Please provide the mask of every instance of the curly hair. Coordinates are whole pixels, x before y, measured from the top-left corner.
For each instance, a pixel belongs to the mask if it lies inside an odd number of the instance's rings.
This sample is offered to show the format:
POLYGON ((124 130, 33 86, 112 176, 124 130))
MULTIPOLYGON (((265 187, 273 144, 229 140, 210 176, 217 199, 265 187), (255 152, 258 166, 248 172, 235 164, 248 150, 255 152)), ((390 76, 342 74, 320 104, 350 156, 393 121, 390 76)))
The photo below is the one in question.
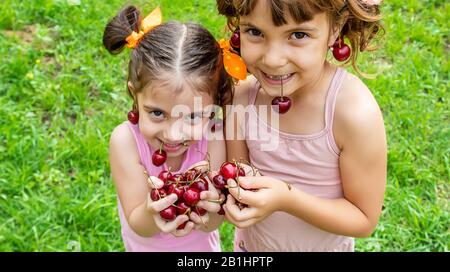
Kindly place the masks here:
MULTIPOLYGON (((361 73, 356 64, 358 53, 365 51, 373 51, 378 48, 371 44, 372 40, 383 37, 385 33, 384 28, 381 23, 381 18, 380 9, 378 5, 368 5, 360 0, 266 0, 269 4, 274 25, 279 26, 287 23, 285 10, 287 10, 296 23, 301 23, 313 19, 314 15, 320 13, 325 12, 328 16, 330 25, 341 25, 341 36, 345 37, 349 40, 352 51, 350 58, 346 63, 351 63, 357 72, 361 73)), ((219 14, 226 16, 228 28, 233 31, 239 24, 239 17, 249 15, 253 10, 259 0, 216 0, 219 14)))

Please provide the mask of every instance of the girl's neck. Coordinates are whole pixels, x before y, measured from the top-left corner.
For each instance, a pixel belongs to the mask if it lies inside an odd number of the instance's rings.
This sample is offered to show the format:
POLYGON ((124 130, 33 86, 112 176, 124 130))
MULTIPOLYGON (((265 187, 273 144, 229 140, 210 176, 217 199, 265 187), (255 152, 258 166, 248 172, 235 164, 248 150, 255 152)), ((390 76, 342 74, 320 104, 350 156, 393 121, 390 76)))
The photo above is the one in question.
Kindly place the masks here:
POLYGON ((310 83, 305 85, 301 88, 297 90, 289 96, 292 100, 293 99, 301 100, 312 95, 316 95, 321 90, 327 90, 333 74, 334 74, 336 68, 328 62, 326 61, 323 66, 321 70, 317 75, 310 83))
POLYGON ((170 168, 172 172, 178 172, 181 168, 186 157, 188 150, 181 155, 176 157, 167 157, 166 164, 168 170, 170 168))

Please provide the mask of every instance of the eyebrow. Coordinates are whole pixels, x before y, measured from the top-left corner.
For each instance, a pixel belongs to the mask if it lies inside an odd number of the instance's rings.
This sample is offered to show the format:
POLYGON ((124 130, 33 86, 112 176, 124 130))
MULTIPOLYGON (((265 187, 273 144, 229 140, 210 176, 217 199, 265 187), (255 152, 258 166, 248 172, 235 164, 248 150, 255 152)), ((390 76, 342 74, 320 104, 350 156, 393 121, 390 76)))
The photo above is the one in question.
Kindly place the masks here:
MULTIPOLYGON (((147 105, 143 105, 144 109, 151 111, 160 111, 164 113, 168 113, 167 112, 159 108, 147 105)), ((204 116, 206 114, 208 114, 209 113, 204 111, 201 111, 197 112, 191 112, 183 116, 189 116, 193 114, 195 115, 199 115, 204 116)))
POLYGON ((164 113, 165 113, 167 112, 159 108, 147 105, 143 105, 144 109, 151 111, 160 111, 164 113))
MULTIPOLYGON (((302 26, 302 24, 299 25, 284 31, 287 32, 306 31, 317 31, 319 30, 315 27, 309 26, 302 26)), ((260 28, 250 23, 242 23, 241 26, 243 27, 254 28, 259 30, 260 28)))

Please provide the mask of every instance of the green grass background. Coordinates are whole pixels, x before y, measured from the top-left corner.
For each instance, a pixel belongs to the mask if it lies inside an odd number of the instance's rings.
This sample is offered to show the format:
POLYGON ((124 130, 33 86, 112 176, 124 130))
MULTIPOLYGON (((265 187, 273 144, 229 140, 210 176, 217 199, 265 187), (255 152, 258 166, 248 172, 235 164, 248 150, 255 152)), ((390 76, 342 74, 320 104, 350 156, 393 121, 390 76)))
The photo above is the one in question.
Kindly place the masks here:
MULTIPOLYGON (((107 150, 110 133, 115 126, 124 120, 130 105, 125 89, 127 53, 112 58, 101 45, 104 26, 126 2, 121 0, 103 1, 80 0, 77 6, 75 0, 2 0, 0 6, 0 251, 123 251, 116 205, 116 195, 110 175, 107 150)), ((388 137, 388 183, 384 207, 377 229, 370 238, 356 240, 356 251, 448 251, 450 243, 449 228, 449 65, 448 61, 450 4, 444 0, 415 1, 411 0, 384 1, 383 9, 387 34, 383 48, 374 56, 362 56, 361 68, 365 71, 381 73, 373 80, 365 80, 377 99, 383 111, 388 137)), ((132 1, 146 12, 160 4, 165 18, 199 22, 207 26, 217 38, 224 36, 223 27, 226 21, 217 15, 214 0, 179 0, 145 1, 132 1)), ((232 251, 233 227, 227 223, 220 228, 223 250, 232 251)))

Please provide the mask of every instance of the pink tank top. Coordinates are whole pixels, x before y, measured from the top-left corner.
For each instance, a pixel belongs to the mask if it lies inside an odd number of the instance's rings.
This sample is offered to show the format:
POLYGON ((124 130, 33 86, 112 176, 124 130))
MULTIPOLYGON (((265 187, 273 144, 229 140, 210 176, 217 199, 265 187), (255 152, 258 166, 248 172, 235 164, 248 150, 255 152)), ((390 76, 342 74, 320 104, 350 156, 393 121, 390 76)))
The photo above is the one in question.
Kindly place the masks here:
MULTIPOLYGON (((338 68, 332 80, 327 93, 325 107, 325 127, 322 131, 309 135, 297 135, 285 133, 270 126, 258 117, 254 103, 260 88, 258 82, 249 93, 249 102, 250 108, 246 117, 246 121, 244 130, 251 163, 264 175, 273 177, 287 182, 302 191, 323 198, 333 199, 343 197, 343 191, 340 178, 339 163, 339 150, 335 142, 332 131, 334 110, 337 94, 342 82, 346 75, 346 70, 338 68), (263 138, 278 137, 278 149, 271 151, 262 151, 260 147, 263 142, 249 138, 249 131, 258 131, 259 135, 263 138)), ((257 224, 245 229, 236 229, 234 245, 235 251, 353 251, 354 245, 354 238, 341 236, 326 232, 295 217, 285 212, 276 212, 257 224)))
MULTIPOLYGON (((118 208, 121 226, 121 232, 126 251, 137 252, 169 252, 167 251, 177 252, 181 251, 188 252, 221 252, 219 234, 218 230, 209 233, 193 230, 189 235, 182 237, 175 237, 171 234, 160 233, 150 237, 144 237, 140 236, 133 231, 128 224, 123 211, 119 198, 117 198, 118 202, 118 208)), ((138 125, 134 125, 129 122, 126 122, 128 126, 134 135, 142 164, 148 172, 153 175, 157 175, 164 169, 168 169, 165 164, 159 167, 154 166, 151 162, 151 156, 154 152, 145 140, 139 130, 138 125)), ((195 163, 203 160, 207 150, 207 140, 204 138, 188 148, 185 154, 185 158, 179 171, 174 173, 184 172, 190 166, 195 163)))

